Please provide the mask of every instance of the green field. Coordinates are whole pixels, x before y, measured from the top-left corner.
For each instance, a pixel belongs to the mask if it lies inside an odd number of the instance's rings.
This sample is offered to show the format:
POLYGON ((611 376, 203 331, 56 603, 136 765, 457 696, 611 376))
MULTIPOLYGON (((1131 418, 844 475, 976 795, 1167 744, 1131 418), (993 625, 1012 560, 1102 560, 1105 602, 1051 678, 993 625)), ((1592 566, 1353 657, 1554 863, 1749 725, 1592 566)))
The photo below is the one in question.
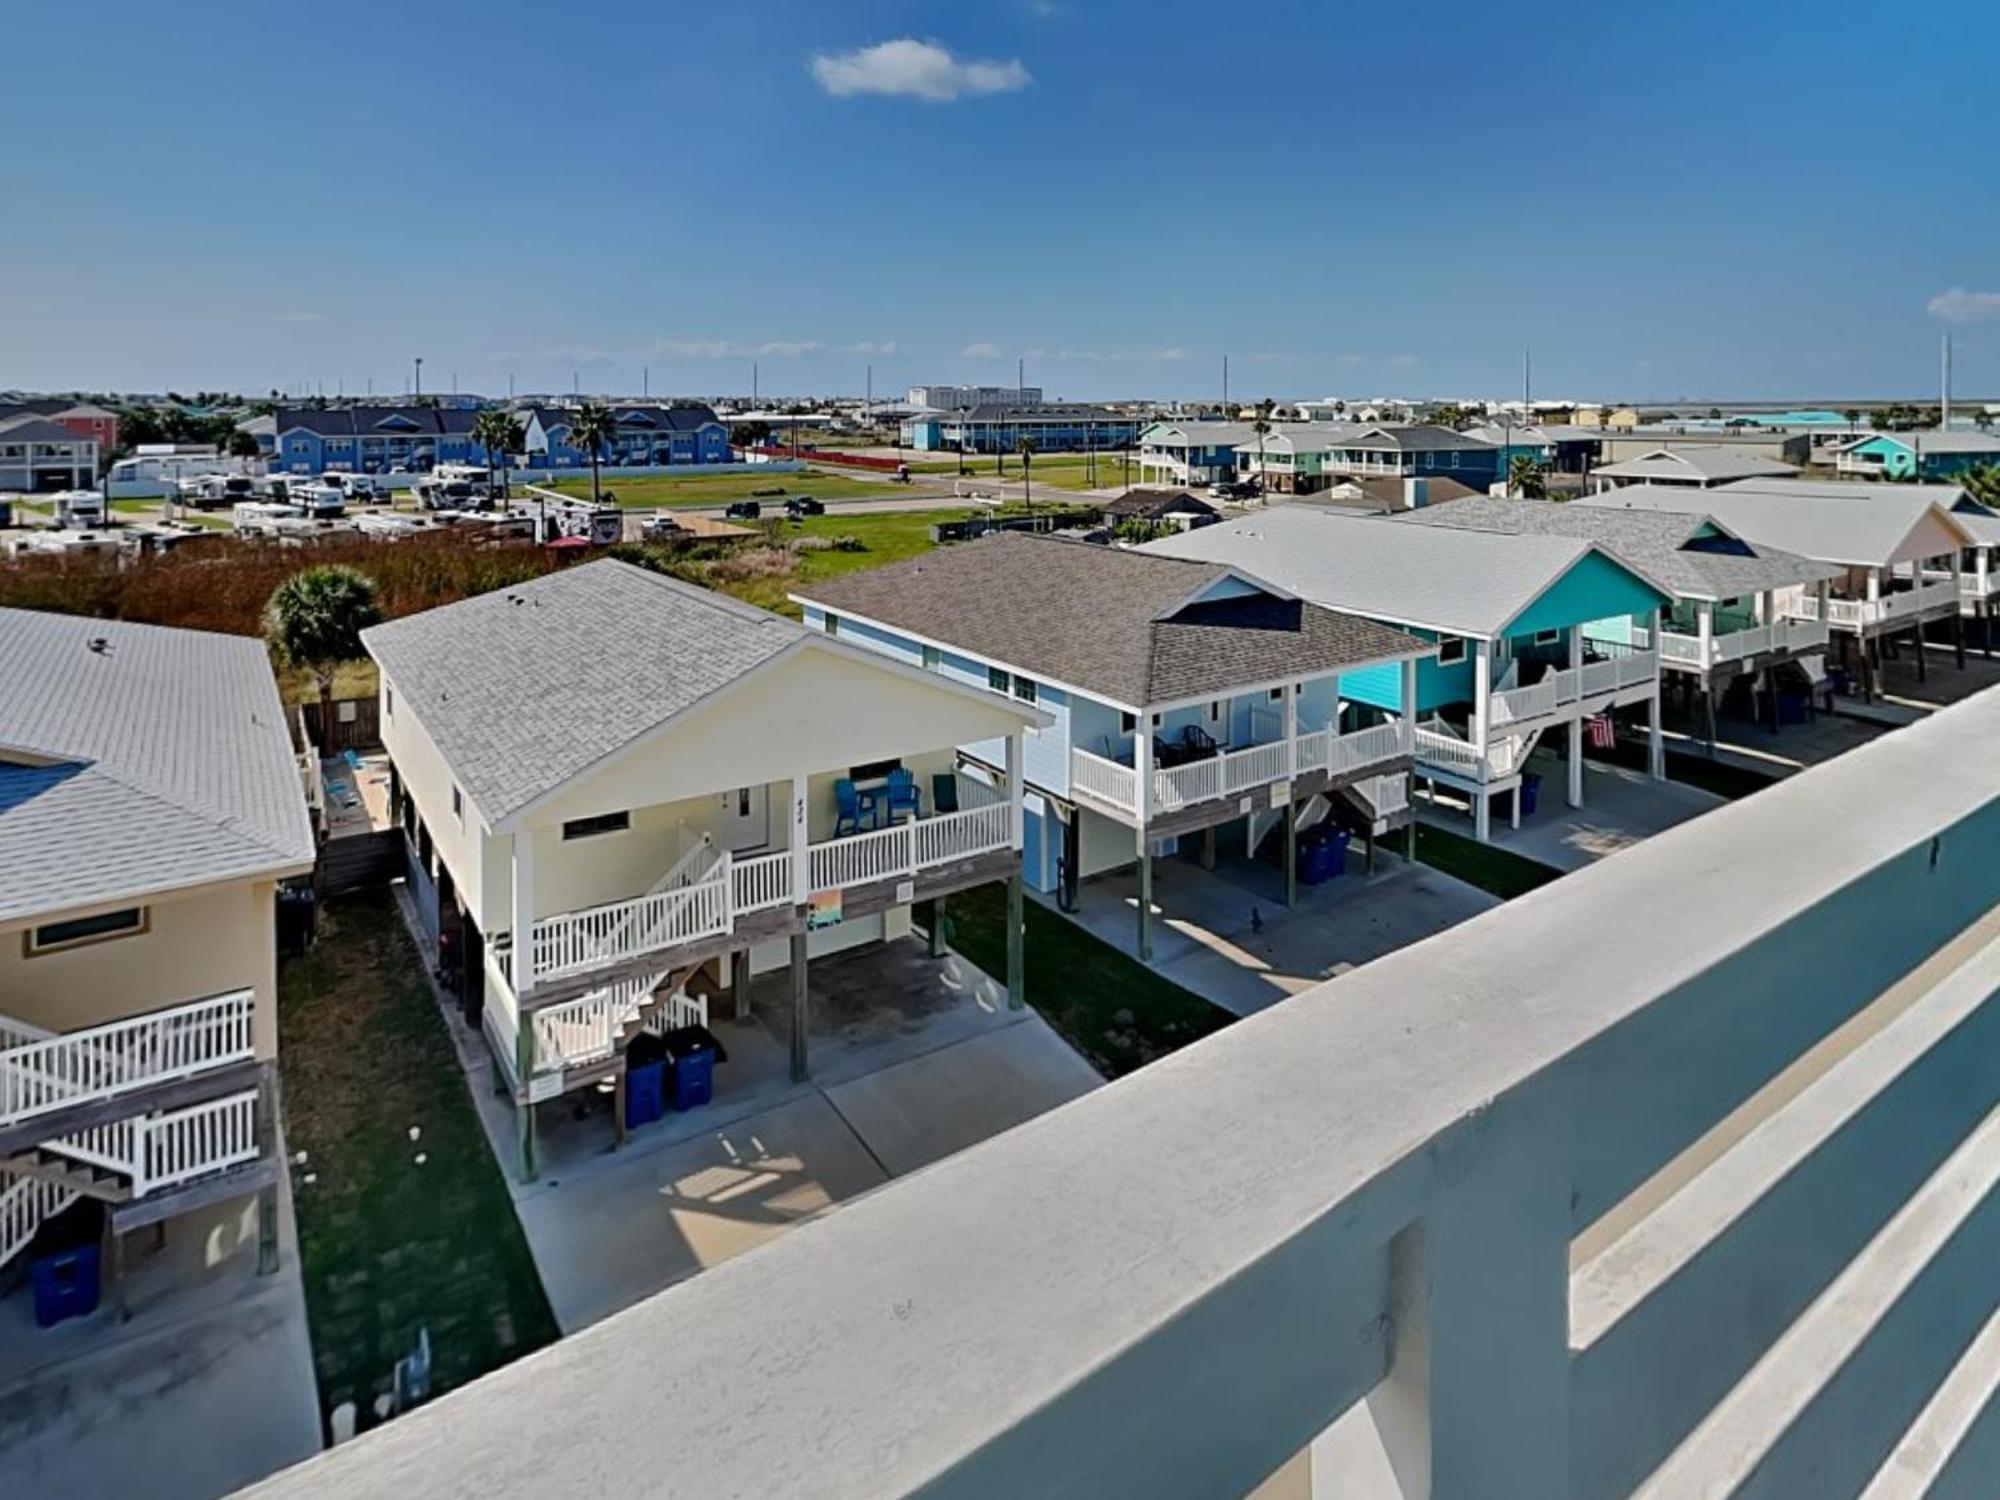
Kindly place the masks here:
MULTIPOLYGON (((1054 489, 1123 488, 1126 483, 1126 471, 1117 453, 1100 453, 1096 455, 1096 480, 1092 485, 1088 455, 1065 454, 1035 457, 1030 468, 1031 483, 1037 491, 1044 486, 1054 489)), ((1019 456, 1009 456, 1005 461, 1006 478, 1016 481, 1022 476, 1019 456)), ((1132 483, 1137 483, 1138 469, 1135 455, 1130 471, 1132 483)), ((989 458, 980 472, 991 475, 993 463, 989 458)))
MULTIPOLYGON (((604 480, 602 486, 622 508, 719 508, 761 490, 781 488, 788 494, 807 494, 822 500, 865 498, 892 499, 908 492, 902 487, 884 481, 808 468, 802 472, 746 473, 709 476, 653 476, 604 480)), ((560 478, 534 482, 566 494, 588 496, 591 492, 590 476, 565 472, 560 478)), ((513 484, 517 497, 523 492, 521 479, 513 484)), ((781 506, 781 498, 772 497, 781 506)))
POLYGON ((975 513, 958 506, 934 511, 913 511, 848 515, 830 514, 797 522, 766 518, 761 527, 778 547, 798 537, 852 538, 860 544, 859 550, 800 551, 782 557, 768 548, 741 548, 715 561, 698 563, 691 569, 669 560, 671 570, 756 605, 795 617, 799 613, 786 594, 814 581, 890 564, 933 549, 930 528, 940 521, 964 519, 975 513))

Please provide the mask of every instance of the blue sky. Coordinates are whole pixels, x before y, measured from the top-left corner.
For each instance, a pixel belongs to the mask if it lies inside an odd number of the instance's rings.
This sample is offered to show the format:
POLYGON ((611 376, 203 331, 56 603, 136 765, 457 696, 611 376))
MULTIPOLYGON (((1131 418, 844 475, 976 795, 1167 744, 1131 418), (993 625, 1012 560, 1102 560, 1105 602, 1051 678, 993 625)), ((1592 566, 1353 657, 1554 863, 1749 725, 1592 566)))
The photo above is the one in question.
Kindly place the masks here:
POLYGON ((344 0, 333 6, 11 0, 8 74, 11 189, 0 258, 0 386, 402 390, 415 354, 431 387, 611 390, 714 393, 747 391, 755 357, 765 393, 859 391, 872 360, 877 394, 920 380, 1028 380, 1070 397, 1214 395, 1225 352, 1239 396, 1513 393, 1532 345, 1538 394, 1636 398, 1923 394, 1935 391, 1939 333, 1955 332, 1960 392, 2000 395, 2000 167, 1989 112, 2000 12, 1970 0, 1885 11, 1834 0, 1595 8, 1443 3, 1389 5, 975 0, 950 5, 742 0, 729 5, 344 0))

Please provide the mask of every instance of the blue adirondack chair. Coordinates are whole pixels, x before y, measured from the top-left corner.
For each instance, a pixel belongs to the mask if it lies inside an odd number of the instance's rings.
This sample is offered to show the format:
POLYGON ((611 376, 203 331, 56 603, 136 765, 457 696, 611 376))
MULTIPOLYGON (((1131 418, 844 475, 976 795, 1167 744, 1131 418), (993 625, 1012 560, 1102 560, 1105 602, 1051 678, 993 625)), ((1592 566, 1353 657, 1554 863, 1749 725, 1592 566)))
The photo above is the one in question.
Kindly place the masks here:
POLYGON ((915 781, 914 773, 903 767, 896 767, 889 772, 887 780, 887 796, 888 818, 892 824, 901 814, 906 811, 914 818, 920 818, 922 794, 915 781))
POLYGON ((848 778, 840 778, 835 783, 837 815, 835 837, 862 831, 862 815, 860 795, 853 781, 848 778))

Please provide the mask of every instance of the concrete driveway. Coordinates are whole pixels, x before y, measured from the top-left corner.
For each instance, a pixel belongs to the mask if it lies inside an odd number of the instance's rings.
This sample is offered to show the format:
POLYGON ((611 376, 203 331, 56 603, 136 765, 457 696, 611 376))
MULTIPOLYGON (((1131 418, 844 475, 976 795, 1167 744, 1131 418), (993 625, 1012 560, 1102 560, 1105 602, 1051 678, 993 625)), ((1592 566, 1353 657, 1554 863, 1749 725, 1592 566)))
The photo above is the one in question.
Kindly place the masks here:
MULTIPOLYGON (((1572 810, 1565 801, 1566 765, 1557 757, 1539 753, 1530 759, 1530 769, 1542 777, 1536 810, 1515 830, 1497 805, 1490 830, 1493 845, 1563 871, 1576 870, 1725 804, 1727 800, 1700 788, 1674 781, 1655 782, 1639 771, 1600 762, 1585 761, 1584 805, 1572 810)), ((1419 793, 1415 801, 1420 819, 1469 839, 1473 829, 1463 801, 1440 787, 1435 803, 1419 793)))
MULTIPOLYGON (((1350 851, 1348 873, 1319 886, 1301 886, 1299 905, 1289 910, 1282 904, 1282 875, 1276 868, 1238 856, 1221 858, 1213 873, 1187 857, 1157 859, 1154 874, 1153 970, 1236 1015, 1251 1014, 1360 964, 1433 935, 1500 903, 1496 897, 1427 866, 1410 864, 1384 850, 1377 853, 1377 872, 1366 874, 1359 854, 1350 851)), ((1128 869, 1082 882, 1075 921, 1099 938, 1136 959, 1137 875, 1128 869)))
POLYGON ((545 1110, 540 1120, 543 1175, 534 1185, 513 1182, 513 1112, 493 1089, 493 1067, 484 1045, 449 1007, 445 1013, 559 1327, 567 1335, 878 1187, 1096 1088, 1103 1080, 1034 1011, 1007 1009, 1003 988, 956 954, 932 960, 920 942, 906 939, 814 961, 809 970, 811 1081, 791 1083, 787 1040, 791 982, 782 969, 755 981, 751 1016, 737 1019, 724 998, 711 1001, 711 1026, 727 1051, 711 1105, 640 1128, 614 1151, 608 1097, 572 1096, 568 1111, 545 1110))
POLYGON ((142 1496, 149 1500, 203 1500, 227 1494, 320 1451, 320 1418, 288 1187, 281 1198, 280 1269, 269 1277, 256 1276, 255 1199, 244 1199, 172 1221, 159 1251, 144 1229, 129 1236, 127 1290, 131 1319, 121 1324, 107 1302, 97 1313, 43 1330, 34 1326, 30 1291, 24 1285, 0 1300, 0 1496, 142 1496))

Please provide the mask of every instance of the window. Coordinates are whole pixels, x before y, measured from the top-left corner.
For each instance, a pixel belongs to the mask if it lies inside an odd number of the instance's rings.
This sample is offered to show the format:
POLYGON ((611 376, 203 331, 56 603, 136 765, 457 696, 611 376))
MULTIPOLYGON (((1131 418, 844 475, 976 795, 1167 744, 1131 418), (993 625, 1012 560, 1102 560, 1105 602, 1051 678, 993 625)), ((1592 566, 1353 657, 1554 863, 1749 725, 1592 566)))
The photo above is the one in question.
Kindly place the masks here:
POLYGON ((454 784, 451 795, 451 809, 454 817, 463 827, 463 806, 461 789, 454 784))
POLYGON ((1120 733, 1131 733, 1136 727, 1136 716, 1128 712, 1120 712, 1120 733))
POLYGON ((116 910, 82 918, 38 926, 25 935, 25 953, 29 956, 147 932, 149 925, 149 909, 141 907, 116 910))
POLYGON ((987 676, 989 689, 1003 694, 1010 691, 1010 675, 1005 669, 989 666, 987 676))
POLYGON ((1534 643, 1538 645, 1552 645, 1560 642, 1564 632, 1559 629, 1550 629, 1536 632, 1533 638, 1534 643))
POLYGON ((1207 716, 1210 723, 1215 724, 1221 722, 1222 712, 1222 704, 1218 701, 1211 701, 1207 707, 1207 716))
POLYGON ((1013 694, 1015 698, 1030 704, 1035 703, 1037 698, 1037 687, 1033 680, 1017 675, 1013 680, 1013 694))
POLYGON ((941 651, 935 646, 926 645, 921 648, 921 658, 923 668, 928 671, 937 671, 941 665, 941 651))
POLYGON ((840 618, 835 614, 829 613, 824 616, 824 632, 830 635, 839 635, 840 618))
POLYGON ((393 718, 394 704, 393 687, 386 687, 384 699, 385 716, 393 718))
POLYGON ((1464 638, 1452 636, 1440 636, 1437 643, 1438 647, 1437 660, 1442 665, 1463 662, 1467 654, 1467 643, 1464 638))
POLYGON ((626 831, 630 828, 628 811, 610 813, 565 821, 562 826, 562 838, 567 841, 626 831))

